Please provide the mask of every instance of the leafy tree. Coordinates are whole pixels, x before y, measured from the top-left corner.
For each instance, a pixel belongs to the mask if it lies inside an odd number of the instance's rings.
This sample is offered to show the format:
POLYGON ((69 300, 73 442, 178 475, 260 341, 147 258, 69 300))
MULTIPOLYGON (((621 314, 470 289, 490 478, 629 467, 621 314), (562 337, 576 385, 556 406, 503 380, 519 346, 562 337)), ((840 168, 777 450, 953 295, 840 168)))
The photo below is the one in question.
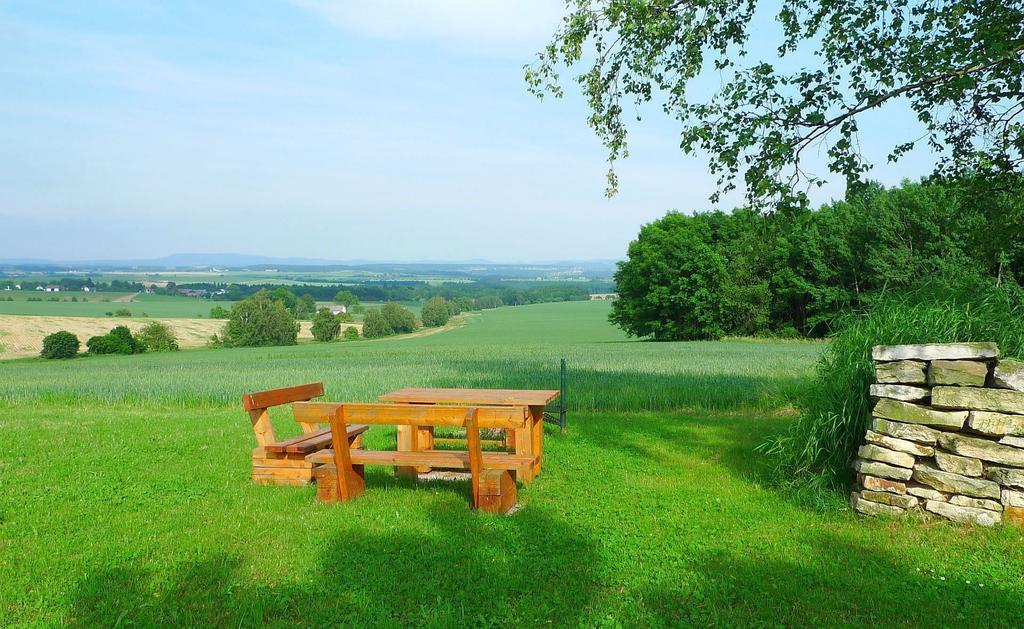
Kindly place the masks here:
POLYGON ((145 347, 146 351, 178 351, 179 347, 176 336, 171 328, 165 323, 158 321, 151 321, 140 330, 137 336, 138 341, 145 347))
POLYGON ((60 331, 55 333, 48 335, 43 339, 43 344, 41 356, 48 359, 61 359, 72 358, 76 356, 80 347, 80 342, 76 335, 67 331, 60 331))
POLYGON ((346 326, 342 334, 342 338, 347 341, 354 340, 358 340, 359 336, 359 332, 357 328, 353 326, 346 326))
POLYGON ((341 323, 338 317, 332 314, 328 308, 320 308, 313 317, 311 331, 315 340, 321 342, 327 342, 335 340, 339 335, 341 327, 341 323))
MULTIPOLYGON (((866 114, 901 101, 909 104, 924 131, 908 128, 906 137, 894 138, 888 160, 895 161, 921 143, 938 152, 937 173, 945 175, 1021 173, 1024 163, 1024 5, 999 0, 947 3, 909 2, 905 0, 784 0, 768 9, 763 1, 717 2, 710 0, 568 0, 568 16, 534 65, 526 67, 526 79, 533 94, 562 96, 559 69, 585 66, 578 79, 591 110, 588 121, 608 151, 610 163, 627 155, 627 132, 622 113, 638 111, 643 104, 658 98, 663 110, 681 123, 683 152, 707 156, 710 170, 719 178, 713 201, 742 182, 751 203, 787 206, 807 200, 798 185, 820 185, 823 180, 807 172, 804 156, 816 152, 827 156, 827 168, 853 184, 872 167, 861 153, 857 133, 866 114), (772 33, 761 9, 773 10, 778 44, 773 53, 758 55, 750 44, 752 32, 772 33)), ((618 181, 610 168, 608 192, 613 195, 618 181)))
POLYGON ((397 303, 390 302, 381 307, 381 313, 387 321, 391 329, 397 334, 413 332, 416 328, 416 322, 414 314, 397 303))
POLYGON ((229 310, 220 305, 216 305, 211 309, 209 317, 212 319, 225 319, 229 318, 230 314, 229 310))
POLYGON ((726 264, 711 245, 711 232, 707 221, 673 212, 665 217, 643 227, 638 238, 629 245, 628 260, 619 263, 615 276, 619 297, 613 304, 610 320, 621 327, 630 335, 665 340, 713 339, 723 335, 722 317, 724 308, 721 289, 724 282, 726 264))
POLYGON ((395 333, 388 321, 380 309, 375 308, 371 308, 366 311, 363 322, 363 336, 368 339, 379 338, 392 335, 395 333))
POLYGON ((282 302, 286 308, 294 313, 298 299, 292 291, 287 288, 282 286, 278 286, 269 291, 269 298, 282 302))
POLYGON ((435 327, 444 326, 448 322, 450 315, 449 304, 443 297, 434 297, 426 302, 422 308, 421 313, 421 319, 424 326, 431 327, 435 327))
POLYGON ((349 290, 339 290, 334 297, 334 303, 349 307, 360 304, 358 297, 354 293, 349 290))
POLYGON ((308 319, 312 317, 316 311, 316 307, 315 298, 310 294, 306 293, 297 299, 294 310, 295 317, 298 319, 308 319))
POLYGON ((232 308, 230 317, 225 329, 222 341, 228 347, 258 346, 296 345, 299 325, 282 300, 273 298, 267 291, 260 291, 255 294, 235 304, 232 308))
POLYGON ((88 352, 94 354, 133 354, 145 352, 145 345, 136 338, 126 326, 117 326, 105 335, 91 337, 87 342, 88 352))

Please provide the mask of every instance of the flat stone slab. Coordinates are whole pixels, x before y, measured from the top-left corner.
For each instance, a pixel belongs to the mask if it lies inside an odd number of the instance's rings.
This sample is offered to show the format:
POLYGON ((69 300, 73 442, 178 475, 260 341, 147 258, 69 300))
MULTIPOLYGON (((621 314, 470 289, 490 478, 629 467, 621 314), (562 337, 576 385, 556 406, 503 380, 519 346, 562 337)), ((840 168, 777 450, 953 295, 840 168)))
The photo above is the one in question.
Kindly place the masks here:
POLYGON ((1024 492, 1011 490, 1007 489, 1003 489, 1001 493, 1001 501, 1004 507, 1013 507, 1024 508, 1024 492))
POLYGON ((939 431, 922 425, 897 422, 878 417, 872 417, 871 431, 904 440, 910 440, 927 444, 932 445, 937 442, 939 431))
POLYGON ((995 481, 969 477, 942 471, 927 464, 919 463, 914 468, 912 477, 916 481, 939 491, 956 494, 960 494, 983 498, 999 498, 1000 488, 995 481))
POLYGON ((920 501, 917 497, 906 495, 901 495, 885 492, 881 492, 866 490, 861 492, 861 497, 866 500, 904 509, 912 509, 918 506, 920 501))
POLYGON ((876 491, 882 491, 897 494, 907 494, 907 486, 905 483, 888 479, 865 475, 860 475, 859 482, 865 490, 876 491))
POLYGON ((865 444, 860 447, 858 451, 858 456, 862 458, 881 462, 901 467, 912 468, 916 461, 915 457, 909 454, 888 449, 872 444, 865 444))
POLYGON ((946 502, 929 500, 925 504, 926 510, 956 522, 964 524, 969 524, 990 527, 998 525, 1002 521, 1001 513, 988 510, 956 505, 946 502))
POLYGON ((977 410, 1017 414, 1024 414, 1024 392, 1002 389, 940 386, 932 389, 932 406, 937 408, 977 410))
POLYGON ((878 400, 873 410, 873 416, 901 422, 947 428, 958 430, 962 428, 967 418, 967 411, 941 411, 905 402, 883 398, 878 400))
POLYGON ((1014 436, 1005 436, 999 439, 999 443, 1005 445, 1020 448, 1024 448, 1024 437, 1014 436))
POLYGON ((897 516, 905 514, 905 510, 901 508, 867 500, 861 497, 860 492, 854 492, 851 494, 850 505, 853 510, 864 515, 882 515, 897 516))
POLYGON ((917 360, 923 360, 927 361, 936 360, 984 359, 997 357, 999 352, 997 344, 989 342, 970 343, 922 344, 879 346, 875 346, 872 351, 872 358, 876 361, 917 360))
POLYGON ((997 436, 1011 435, 1024 436, 1024 415, 1016 415, 983 411, 970 411, 966 425, 971 429, 988 435, 997 436))
POLYGON ((935 451, 933 447, 917 443, 916 442, 889 436, 869 430, 866 433, 865 438, 869 443, 895 451, 907 453, 915 456, 928 457, 932 456, 935 451))
POLYGON ((1024 450, 985 439, 953 433, 942 433, 939 437, 939 443, 942 448, 959 455, 1015 467, 1024 467, 1024 450))
POLYGON ((934 456, 937 467, 943 471, 971 477, 981 477, 983 472, 983 466, 981 460, 949 453, 941 450, 935 450, 934 456))
POLYGON ((930 363, 928 374, 928 384, 932 386, 948 385, 981 387, 985 385, 988 375, 988 366, 985 362, 965 360, 935 360, 930 363))
POLYGON ((996 363, 993 374, 993 383, 995 387, 1010 389, 1024 392, 1024 362, 1012 359, 1002 359, 996 363))
POLYGON ((853 465, 854 469, 861 474, 903 481, 909 480, 914 472, 910 469, 891 465, 875 461, 868 461, 861 459, 857 459, 853 465))
POLYGON ((930 390, 926 388, 901 384, 872 384, 869 388, 869 392, 872 397, 881 398, 887 398, 910 402, 923 400, 930 395, 930 390))
POLYGON ((1024 488, 1024 470, 998 467, 989 467, 986 471, 986 477, 1002 486, 1006 486, 1024 488))
POLYGON ((926 363, 918 361, 903 360, 885 363, 877 363, 875 367, 876 377, 876 382, 881 383, 905 384, 909 385, 926 383, 926 363))
POLYGON ((999 512, 1003 510, 1003 506, 997 501, 987 499, 977 498, 961 495, 954 495, 947 500, 950 504, 999 512))
POLYGON ((928 500, 933 500, 946 501, 946 495, 927 486, 915 484, 907 484, 907 493, 916 497, 928 500))

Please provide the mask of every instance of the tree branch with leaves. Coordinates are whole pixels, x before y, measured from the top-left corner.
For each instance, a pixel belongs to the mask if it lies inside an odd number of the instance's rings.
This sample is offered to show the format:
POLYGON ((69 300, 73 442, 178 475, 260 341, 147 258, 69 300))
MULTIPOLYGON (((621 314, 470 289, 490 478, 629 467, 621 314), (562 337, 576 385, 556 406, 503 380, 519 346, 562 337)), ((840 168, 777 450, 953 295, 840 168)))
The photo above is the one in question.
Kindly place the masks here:
POLYGON ((886 159, 893 163, 921 144, 934 151, 936 176, 1002 177, 1022 174, 1024 158, 1024 0, 924 1, 898 0, 786 0, 770 8, 755 0, 567 0, 567 16, 549 44, 525 70, 529 89, 538 96, 564 96, 560 71, 581 68, 575 78, 590 108, 588 122, 609 152, 608 195, 617 192, 616 161, 629 156, 624 107, 632 102, 638 109, 653 101, 681 124, 680 145, 686 154, 707 154, 709 171, 717 178, 713 201, 742 185, 750 204, 764 208, 806 203, 808 189, 824 184, 828 175, 808 172, 807 155, 815 147, 824 155, 829 174, 843 176, 849 185, 857 185, 872 167, 859 143, 860 122, 867 112, 906 102, 922 127, 894 140, 886 159), (771 9, 780 39, 770 58, 751 59, 751 30, 771 9), (721 87, 707 95, 700 82, 713 74, 722 77, 721 87))

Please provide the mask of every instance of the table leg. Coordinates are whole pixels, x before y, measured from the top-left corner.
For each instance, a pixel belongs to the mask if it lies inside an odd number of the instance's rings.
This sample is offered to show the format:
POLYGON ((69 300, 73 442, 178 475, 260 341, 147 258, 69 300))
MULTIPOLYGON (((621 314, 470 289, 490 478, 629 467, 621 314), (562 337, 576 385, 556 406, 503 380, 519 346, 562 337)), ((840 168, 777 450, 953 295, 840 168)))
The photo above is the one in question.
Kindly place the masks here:
MULTIPOLYGON (((413 452, 417 450, 416 445, 416 426, 400 425, 396 427, 397 429, 397 450, 400 452, 413 452)), ((395 472, 396 476, 416 476, 417 472, 416 467, 402 466, 395 466, 395 472)))
MULTIPOLYGON (((434 426, 420 426, 415 428, 416 444, 416 451, 434 450, 434 426)), ((429 473, 432 468, 428 466, 420 466, 414 469, 419 473, 429 473)))
POLYGON ((542 468, 543 454, 543 422, 544 406, 530 406, 530 412, 532 420, 531 430, 532 450, 536 457, 533 469, 534 476, 540 474, 542 468))
MULTIPOLYGON (((527 420, 525 428, 514 428, 515 448, 515 454, 519 456, 529 457, 532 459, 534 455, 532 431, 532 413, 531 418, 527 420)), ((534 466, 531 462, 519 467, 516 471, 516 480, 525 484, 531 482, 534 477, 534 466)))

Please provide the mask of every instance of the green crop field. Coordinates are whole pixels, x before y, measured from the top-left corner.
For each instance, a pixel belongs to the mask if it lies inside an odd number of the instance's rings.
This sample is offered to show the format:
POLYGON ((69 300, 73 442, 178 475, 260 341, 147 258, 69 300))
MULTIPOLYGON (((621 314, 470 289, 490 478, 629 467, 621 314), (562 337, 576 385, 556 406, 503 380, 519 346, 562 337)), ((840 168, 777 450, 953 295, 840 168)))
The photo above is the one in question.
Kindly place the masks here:
POLYGON ((189 297, 151 294, 136 295, 131 302, 117 301, 128 297, 133 293, 113 292, 98 292, 86 293, 81 291, 50 293, 39 291, 0 291, 0 314, 62 316, 100 317, 120 309, 127 309, 136 317, 146 315, 157 318, 187 318, 208 317, 212 305, 220 305, 229 309, 234 302, 224 301, 213 302, 189 297), (9 296, 14 301, 6 301, 9 296), (73 297, 78 301, 71 301, 73 297))
MULTIPOLYGON (((192 625, 511 626, 846 625, 851 624, 1016 626, 1024 610, 1024 537, 1019 529, 973 530, 944 524, 862 519, 845 510, 842 497, 810 509, 775 487, 756 445, 785 428, 823 345, 799 342, 646 343, 629 340, 605 322, 609 304, 585 302, 502 308, 469 317, 463 327, 431 336, 257 349, 228 349, 48 362, 29 358, 0 364, 0 625, 192 625), (319 505, 312 488, 260 487, 248 482, 253 433, 239 403, 241 392, 322 379, 332 400, 368 400, 398 386, 555 387, 560 357, 569 361, 569 431, 547 431, 543 474, 520 490, 521 511, 505 518, 469 511, 467 483, 397 481, 386 468, 370 468, 365 496, 345 505, 319 505)), ((376 448, 393 442, 393 432, 377 428, 367 439, 376 448)), ((288 417, 274 416, 280 434, 288 417)))

